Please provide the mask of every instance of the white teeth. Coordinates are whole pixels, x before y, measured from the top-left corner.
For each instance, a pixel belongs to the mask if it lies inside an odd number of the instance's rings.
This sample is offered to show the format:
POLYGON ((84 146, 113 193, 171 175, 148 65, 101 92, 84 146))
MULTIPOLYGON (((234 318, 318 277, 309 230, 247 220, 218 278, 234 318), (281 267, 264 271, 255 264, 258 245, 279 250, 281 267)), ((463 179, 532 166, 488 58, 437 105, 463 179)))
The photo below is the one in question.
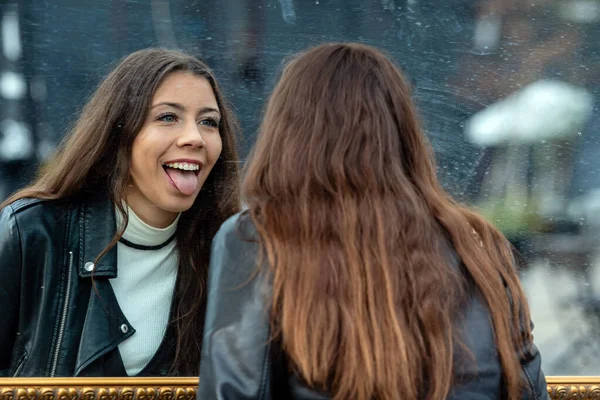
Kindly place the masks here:
POLYGON ((169 163, 165 164, 167 167, 184 170, 195 171, 200 169, 199 165, 198 164, 188 163, 182 162, 184 163, 169 163))

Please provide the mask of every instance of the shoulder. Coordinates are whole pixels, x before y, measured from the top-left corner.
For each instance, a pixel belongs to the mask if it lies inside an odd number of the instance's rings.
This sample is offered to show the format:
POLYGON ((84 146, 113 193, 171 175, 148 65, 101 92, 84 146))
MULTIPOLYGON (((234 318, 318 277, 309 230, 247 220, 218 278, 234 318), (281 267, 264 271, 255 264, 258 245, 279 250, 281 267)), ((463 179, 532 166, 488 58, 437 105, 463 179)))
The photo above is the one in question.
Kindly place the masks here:
POLYGON ((257 231, 250 217, 247 212, 242 211, 226 220, 221 226, 214 238, 212 244, 211 259, 209 271, 214 279, 238 280, 243 281, 256 270, 256 262, 258 258, 260 247, 257 231))
POLYGON ((48 200, 33 198, 23 198, 15 201, 11 203, 4 207, 2 211, 7 209, 11 212, 16 214, 24 211, 31 208, 38 208, 48 202, 48 200))
POLYGON ((68 202, 61 200, 53 200, 34 198, 21 198, 9 204, 2 209, 2 211, 7 210, 15 215, 22 216, 20 215, 42 214, 55 211, 62 210, 67 206, 68 202))
POLYGON ((69 203, 64 201, 33 198, 22 198, 24 199, 19 199, 7 205, 0 211, 2 215, 6 217, 11 216, 20 224, 36 224, 50 219, 55 220, 66 213, 69 208, 69 203))
MULTIPOLYGON (((26 244, 29 242, 29 238, 33 237, 37 238, 40 231, 48 231, 48 229, 52 229, 57 225, 51 221, 55 219, 45 206, 47 202, 39 199, 24 198, 15 201, 4 206, 0 211, 0 257, 3 261, 4 266, 18 264, 17 258, 24 256, 22 253, 24 248, 28 248, 26 244)), ((47 237, 52 237, 54 232, 50 231, 47 237)))
POLYGON ((256 246, 259 240, 259 236, 255 226, 248 212, 246 211, 242 211, 227 219, 221 226, 214 238, 213 245, 224 246, 240 246, 251 247, 256 246))

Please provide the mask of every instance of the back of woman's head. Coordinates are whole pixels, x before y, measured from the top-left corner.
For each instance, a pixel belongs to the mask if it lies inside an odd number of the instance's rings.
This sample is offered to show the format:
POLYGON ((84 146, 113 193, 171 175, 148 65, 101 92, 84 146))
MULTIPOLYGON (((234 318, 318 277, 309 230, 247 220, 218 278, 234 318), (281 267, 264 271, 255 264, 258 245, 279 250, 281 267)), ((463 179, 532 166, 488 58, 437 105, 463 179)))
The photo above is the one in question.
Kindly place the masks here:
POLYGON ((403 191, 409 190, 409 181, 413 179, 426 180, 426 184, 431 185, 435 179, 435 172, 430 161, 429 148, 419 128, 410 98, 409 86, 393 63, 381 53, 366 46, 355 44, 328 44, 316 48, 296 58, 286 66, 282 77, 269 102, 259 141, 256 146, 256 157, 266 164, 268 169, 277 172, 269 179, 278 179, 282 190, 276 197, 284 204, 289 196, 293 198, 304 193, 313 194, 312 187, 335 194, 340 191, 352 191, 357 194, 393 190, 399 185, 403 191))
MULTIPOLYGON (((511 396, 517 396, 520 384, 516 351, 523 339, 515 330, 528 310, 512 262, 509 246, 501 234, 479 217, 454 203, 437 182, 431 148, 420 128, 406 81, 390 59, 374 48, 358 44, 324 44, 299 55, 287 65, 269 101, 259 137, 247 169, 243 195, 260 234, 267 259, 274 274, 272 322, 293 367, 308 384, 331 392, 335 399, 408 398, 445 398, 454 382, 455 346, 460 340, 456 324, 470 279, 474 282, 490 307, 500 358, 511 396), (451 244, 464 264, 464 271, 452 262, 451 244), (509 302, 504 283, 515 301, 509 302)), ((525 336, 530 333, 526 323, 525 336)))

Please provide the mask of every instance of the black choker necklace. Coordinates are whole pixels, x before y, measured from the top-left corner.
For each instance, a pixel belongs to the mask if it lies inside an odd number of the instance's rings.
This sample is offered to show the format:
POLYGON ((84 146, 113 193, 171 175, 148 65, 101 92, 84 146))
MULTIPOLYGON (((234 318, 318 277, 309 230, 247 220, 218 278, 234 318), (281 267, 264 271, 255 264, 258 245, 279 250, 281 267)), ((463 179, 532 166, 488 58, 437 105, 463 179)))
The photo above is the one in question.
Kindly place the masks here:
POLYGON ((131 242, 127 240, 122 237, 118 241, 122 243, 128 247, 139 250, 158 250, 163 248, 169 244, 175 239, 176 235, 176 233, 174 233, 168 240, 163 243, 157 245, 149 246, 136 244, 131 242))

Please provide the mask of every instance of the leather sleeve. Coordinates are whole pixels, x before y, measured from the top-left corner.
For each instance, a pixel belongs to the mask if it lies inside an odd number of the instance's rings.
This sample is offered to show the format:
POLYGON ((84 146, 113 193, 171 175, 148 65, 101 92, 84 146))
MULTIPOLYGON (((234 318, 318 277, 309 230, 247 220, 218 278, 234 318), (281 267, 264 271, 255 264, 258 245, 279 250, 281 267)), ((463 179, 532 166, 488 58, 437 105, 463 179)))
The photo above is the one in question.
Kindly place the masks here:
POLYGON ((247 215, 241 214, 226 221, 213 240, 208 285, 208 299, 201 358, 198 400, 223 399, 232 400, 293 398, 297 400, 326 400, 328 396, 304 385, 294 374, 288 373, 287 362, 278 341, 271 337, 269 317, 272 288, 268 268, 259 269, 257 262, 259 246, 256 231, 247 215))
POLYGON ((0 376, 10 376, 11 360, 17 332, 19 313, 19 306, 22 260, 20 237, 18 226, 11 206, 6 206, 0 213, 0 305, 2 320, 0 327, 0 376))
MULTIPOLYGON (((541 355, 537 347, 533 342, 526 343, 525 347, 519 356, 521 361, 523 378, 525 382, 524 389, 522 396, 522 400, 543 400, 550 399, 548 392, 546 379, 542 369, 541 355)), ((513 248, 513 264, 517 272, 524 269, 525 261, 517 251, 513 248)), ((532 333, 534 329, 534 323, 520 314, 522 333, 524 335, 524 327, 529 322, 532 333)), ((507 287, 507 293, 512 304, 512 297, 510 292, 507 287)))
MULTIPOLYGON (((465 334, 463 343, 468 346, 469 350, 465 357, 456 360, 456 376, 458 380, 452 388, 446 400, 482 400, 489 399, 491 394, 498 393, 497 398, 506 398, 502 384, 502 370, 499 362, 494 339, 494 334, 487 307, 481 297, 474 296, 468 308, 462 329, 465 334)), ((541 366, 541 356, 535 345, 531 342, 527 349, 521 353, 521 361, 523 385, 521 395, 521 400, 549 400, 545 378, 541 366)))
POLYGON ((266 298, 270 291, 263 273, 256 274, 256 243, 241 240, 236 229, 238 217, 234 217, 225 222, 213 240, 208 282, 208 299, 200 367, 200 380, 197 398, 201 400, 218 399, 236 400, 247 399, 268 399, 272 397, 270 385, 270 335, 268 319, 269 311, 266 298))
MULTIPOLYGON (((534 343, 530 343, 528 349, 524 351, 524 355, 521 359, 521 362, 524 378, 526 382, 526 390, 522 397, 523 399, 532 400, 549 400, 550 398, 548 393, 547 384, 542 368, 541 354, 534 343)), ((532 331, 533 329, 533 322, 532 325, 532 331)))

